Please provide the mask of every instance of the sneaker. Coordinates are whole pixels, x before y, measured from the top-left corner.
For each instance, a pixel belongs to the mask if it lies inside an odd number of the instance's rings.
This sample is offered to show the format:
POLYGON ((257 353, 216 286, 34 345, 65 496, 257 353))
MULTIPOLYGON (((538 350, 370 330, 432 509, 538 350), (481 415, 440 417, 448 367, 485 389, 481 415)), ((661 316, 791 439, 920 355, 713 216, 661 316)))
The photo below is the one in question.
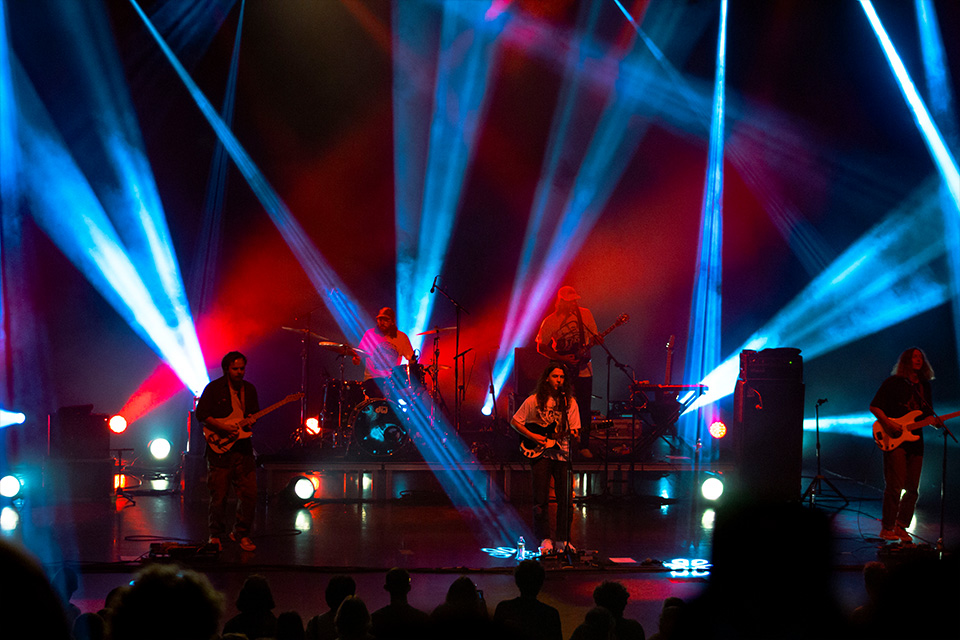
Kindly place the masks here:
POLYGON ((546 537, 541 543, 539 548, 540 550, 540 555, 545 556, 551 554, 554 550, 554 545, 552 540, 546 537))
POLYGON ((908 544, 913 542, 911 534, 904 528, 899 525, 898 524, 894 531, 894 533, 899 539, 902 543, 908 544))
POLYGON ((884 540, 900 540, 900 536, 893 530, 889 529, 882 529, 880 533, 880 538, 884 540))
POLYGON ((215 536, 211 536, 208 540, 208 545, 215 547, 218 552, 222 550, 222 546, 220 538, 215 536))
POLYGON ((250 538, 246 536, 238 537, 235 532, 231 532, 229 537, 233 541, 239 543, 241 550, 246 551, 254 551, 256 548, 256 546, 250 538))

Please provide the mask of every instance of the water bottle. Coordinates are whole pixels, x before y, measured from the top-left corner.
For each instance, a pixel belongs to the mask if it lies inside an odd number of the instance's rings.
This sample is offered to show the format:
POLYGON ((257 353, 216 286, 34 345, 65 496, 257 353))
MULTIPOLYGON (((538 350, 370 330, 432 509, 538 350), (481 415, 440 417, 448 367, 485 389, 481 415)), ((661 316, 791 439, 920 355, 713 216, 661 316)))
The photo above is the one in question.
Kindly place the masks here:
POLYGON ((520 536, 517 543, 517 553, 516 558, 519 562, 525 559, 525 541, 523 536, 520 536))

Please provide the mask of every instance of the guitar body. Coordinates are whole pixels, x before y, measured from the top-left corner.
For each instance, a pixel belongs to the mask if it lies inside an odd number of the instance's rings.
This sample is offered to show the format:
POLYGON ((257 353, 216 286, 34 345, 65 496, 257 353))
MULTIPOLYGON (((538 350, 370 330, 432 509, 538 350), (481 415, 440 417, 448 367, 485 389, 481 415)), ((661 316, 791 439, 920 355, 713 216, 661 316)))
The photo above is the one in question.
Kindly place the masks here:
POLYGON ((535 423, 529 422, 524 425, 527 429, 536 434, 546 436, 548 439, 546 444, 542 444, 536 441, 521 435, 520 446, 521 453, 527 458, 532 460, 540 457, 543 453, 549 449, 557 446, 557 442, 555 436, 557 424, 555 423, 545 426, 535 423))
MULTIPOLYGON (((914 432, 923 427, 932 425, 935 420, 933 416, 921 419, 923 412, 919 410, 914 410, 898 418, 891 418, 891 420, 900 426, 903 430, 900 436, 895 438, 890 436, 883 428, 879 421, 873 422, 872 431, 877 446, 884 451, 890 451, 898 447, 905 442, 913 442, 919 440, 920 435, 914 432)), ((960 411, 939 417, 944 421, 960 416, 960 411)))
POLYGON ((615 329, 625 323, 629 320, 629 315, 625 313, 619 315, 616 321, 606 330, 587 339, 587 344, 575 351, 564 353, 560 353, 560 355, 574 355, 576 359, 575 367, 576 371, 582 369, 591 359, 590 352, 593 346, 600 343, 603 339, 615 329))
POLYGON ((230 450, 237 441, 252 437, 252 425, 260 418, 288 403, 301 399, 305 395, 301 392, 288 395, 282 400, 258 412, 231 423, 237 427, 237 431, 233 431, 228 435, 222 435, 204 424, 203 429, 204 436, 211 449, 218 454, 223 454, 230 450))

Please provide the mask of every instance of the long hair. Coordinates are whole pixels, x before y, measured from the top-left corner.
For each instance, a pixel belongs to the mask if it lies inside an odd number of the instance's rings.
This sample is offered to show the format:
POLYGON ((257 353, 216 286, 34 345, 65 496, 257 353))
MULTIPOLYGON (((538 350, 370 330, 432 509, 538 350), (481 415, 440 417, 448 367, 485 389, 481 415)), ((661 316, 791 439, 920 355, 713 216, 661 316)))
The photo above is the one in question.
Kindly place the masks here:
POLYGON ((557 369, 561 369, 564 373, 564 384, 562 389, 569 398, 572 393, 572 379, 569 371, 560 361, 551 361, 541 374, 538 380, 535 393, 537 400, 537 406, 542 409, 546 407, 548 398, 552 393, 549 382, 550 374, 557 369))
POLYGON ((912 359, 914 351, 919 351, 923 358, 923 367, 917 372, 918 376, 921 381, 929 381, 934 379, 934 372, 930 364, 924 351, 918 347, 912 347, 903 351, 900 355, 896 364, 891 373, 903 377, 908 377, 908 373, 912 368, 912 359))

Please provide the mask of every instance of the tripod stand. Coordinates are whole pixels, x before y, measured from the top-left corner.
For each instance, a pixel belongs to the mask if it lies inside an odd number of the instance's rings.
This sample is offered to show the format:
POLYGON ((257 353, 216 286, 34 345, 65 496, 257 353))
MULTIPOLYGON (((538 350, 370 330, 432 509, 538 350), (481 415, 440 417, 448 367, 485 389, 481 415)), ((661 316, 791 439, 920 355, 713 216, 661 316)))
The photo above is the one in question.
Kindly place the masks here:
POLYGON ((837 495, 832 499, 838 499, 843 500, 843 506, 849 505, 849 500, 843 495, 829 479, 822 475, 821 470, 820 440, 819 427, 819 408, 822 404, 827 402, 827 399, 818 399, 815 406, 816 446, 817 474, 813 479, 804 492, 801 497, 801 502, 808 498, 812 506, 817 496, 824 497, 824 484, 837 495))

